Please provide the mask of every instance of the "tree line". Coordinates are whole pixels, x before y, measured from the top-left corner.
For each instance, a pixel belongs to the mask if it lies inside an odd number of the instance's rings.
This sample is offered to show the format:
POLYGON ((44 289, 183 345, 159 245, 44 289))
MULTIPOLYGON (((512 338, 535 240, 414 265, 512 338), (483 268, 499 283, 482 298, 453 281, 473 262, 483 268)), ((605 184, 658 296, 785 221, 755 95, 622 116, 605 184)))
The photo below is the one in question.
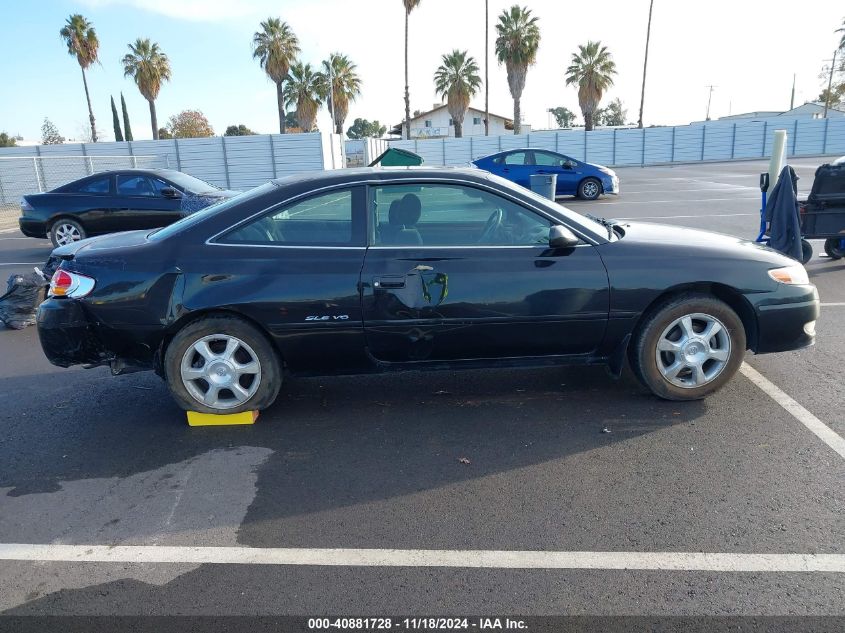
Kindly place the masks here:
MULTIPOLYGON (((290 25, 279 18, 271 17, 262 22, 252 38, 252 54, 276 88, 280 133, 315 131, 318 110, 327 105, 335 133, 342 134, 350 104, 361 94, 362 83, 356 65, 348 56, 339 52, 332 53, 316 67, 302 60, 299 40, 290 25)), ((215 132, 205 117, 199 110, 186 110, 170 118, 166 126, 159 128, 155 103, 163 84, 173 79, 170 60, 157 43, 147 38, 139 38, 127 45, 128 51, 121 60, 125 77, 131 78, 148 104, 153 138, 211 136, 215 132)), ((598 40, 578 46, 564 72, 565 84, 576 89, 585 129, 590 130, 596 125, 624 125, 627 113, 618 97, 604 108, 599 107, 603 96, 613 84, 617 70, 609 49, 598 40)), ((521 133, 521 101, 529 68, 535 64, 541 40, 539 20, 527 7, 513 5, 498 16, 494 49, 498 64, 505 67, 513 108, 514 134, 521 133)), ((456 49, 443 55, 433 77, 435 89, 446 103, 458 137, 462 136, 463 122, 471 100, 483 86, 478 61, 465 50, 456 49)), ((72 14, 59 32, 70 56, 74 57, 80 67, 90 123, 90 141, 97 142, 99 136, 88 87, 87 69, 99 61, 99 39, 91 22, 80 14, 72 14)), ((420 5, 421 0, 402 0, 404 9, 405 39, 404 137, 410 138, 409 38, 411 13, 420 5)), ((818 97, 832 107, 840 105, 845 95, 845 83, 839 79, 845 65, 841 61, 829 71, 829 86, 818 97)), ((112 96, 110 100, 115 140, 133 140, 125 99, 121 92, 121 117, 112 96)), ((378 122, 357 118, 346 134, 351 138, 383 135, 387 128, 378 122)), ((564 106, 548 110, 560 127, 570 127, 576 122, 576 115, 564 106)), ((46 143, 64 142, 64 138, 50 121, 45 118, 41 140, 46 143)), ((227 127, 226 135, 245 135, 254 133, 242 124, 227 127)), ((15 138, 3 132, 0 136, 0 146, 15 145, 15 138)), ((643 79, 643 102, 651 13, 650 6, 643 79)), ((485 126, 489 125, 489 108, 485 97, 485 126)), ((845 50, 844 34, 837 50, 845 50)), ((643 105, 641 101, 639 122, 641 128, 643 105)), ((487 26, 487 4, 485 0, 485 30, 487 26)), ((845 22, 836 32, 845 32, 845 22)), ((487 56, 485 51, 485 77, 487 73, 487 56)))

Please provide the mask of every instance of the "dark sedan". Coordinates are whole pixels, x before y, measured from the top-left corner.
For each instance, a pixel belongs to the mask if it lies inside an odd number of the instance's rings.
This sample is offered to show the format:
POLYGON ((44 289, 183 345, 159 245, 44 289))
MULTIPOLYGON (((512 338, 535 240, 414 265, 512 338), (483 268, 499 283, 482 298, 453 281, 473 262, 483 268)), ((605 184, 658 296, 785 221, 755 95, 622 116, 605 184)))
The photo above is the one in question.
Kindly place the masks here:
POLYGON ((183 218, 185 201, 190 199, 192 207, 209 205, 235 194, 179 171, 163 169, 128 169, 99 173, 68 183, 49 192, 24 196, 21 200, 20 230, 28 237, 50 238, 56 247, 94 235, 122 231, 163 227, 183 218))
POLYGON ((276 180, 156 231, 139 231, 85 240, 53 251, 63 260, 37 316, 41 344, 50 361, 59 366, 109 364, 115 374, 136 367, 153 369, 165 378, 176 401, 184 409, 216 413, 263 409, 273 403, 285 372, 308 375, 470 367, 605 364, 618 376, 627 357, 641 382, 660 397, 677 400, 699 399, 721 387, 736 372, 747 349, 760 353, 797 349, 813 343, 820 301, 801 264, 764 246, 718 234, 659 225, 593 221, 500 178, 476 169, 397 168, 330 171, 276 180))

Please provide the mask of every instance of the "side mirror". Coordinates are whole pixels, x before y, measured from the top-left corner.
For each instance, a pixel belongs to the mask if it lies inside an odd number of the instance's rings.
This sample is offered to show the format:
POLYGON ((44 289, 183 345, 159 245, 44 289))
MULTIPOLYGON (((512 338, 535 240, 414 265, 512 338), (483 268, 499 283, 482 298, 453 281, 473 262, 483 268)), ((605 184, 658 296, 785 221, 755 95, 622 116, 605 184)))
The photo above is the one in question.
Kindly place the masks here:
POLYGON ((577 245, 580 240, 572 231, 565 227, 560 225, 556 225, 551 227, 549 235, 549 246, 552 248, 571 248, 577 245))
POLYGON ((166 187, 161 189, 161 195, 166 198, 177 198, 181 197, 180 192, 176 189, 172 187, 166 187))
POLYGON ((575 164, 571 161, 564 161, 562 165, 563 169, 573 169, 575 164))

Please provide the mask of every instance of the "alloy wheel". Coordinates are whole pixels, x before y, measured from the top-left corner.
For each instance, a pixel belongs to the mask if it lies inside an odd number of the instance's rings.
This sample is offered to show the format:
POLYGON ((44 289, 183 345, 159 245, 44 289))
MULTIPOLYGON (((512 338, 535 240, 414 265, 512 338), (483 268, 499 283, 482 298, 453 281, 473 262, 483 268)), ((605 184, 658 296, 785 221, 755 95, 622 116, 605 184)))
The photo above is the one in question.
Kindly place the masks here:
POLYGON ((197 402, 214 409, 224 410, 236 407, 249 400, 258 390, 261 380, 261 364, 254 350, 239 338, 224 334, 212 334, 201 338, 188 347, 181 361, 180 370, 182 382, 189 393, 197 402))
POLYGON ((714 380, 726 367, 731 355, 731 338, 723 323, 711 315, 700 313, 693 313, 675 319, 663 332, 658 340, 655 353, 658 369, 665 380, 678 387, 691 389, 700 387, 714 380))
POLYGON ((62 246, 82 239, 82 236, 79 230, 75 225, 67 223, 60 223, 55 230, 56 241, 58 245, 62 246))
POLYGON ((598 185, 594 182, 590 181, 585 183, 582 188, 583 195, 588 198, 592 198, 598 195, 598 185))

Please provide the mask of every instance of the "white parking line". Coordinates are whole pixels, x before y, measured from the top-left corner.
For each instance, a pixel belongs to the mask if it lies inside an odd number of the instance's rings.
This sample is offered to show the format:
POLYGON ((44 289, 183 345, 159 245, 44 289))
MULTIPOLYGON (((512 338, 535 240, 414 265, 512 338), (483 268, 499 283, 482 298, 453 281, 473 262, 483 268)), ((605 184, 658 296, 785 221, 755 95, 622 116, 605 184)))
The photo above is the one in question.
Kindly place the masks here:
POLYGON ((744 362, 739 370, 744 375, 814 434, 842 457, 845 458, 845 438, 843 438, 778 387, 749 365, 744 362))
POLYGON ((45 262, 0 262, 0 266, 30 266, 28 265, 37 266, 42 266, 45 262))
POLYGON ((827 303, 820 303, 821 308, 822 307, 840 307, 845 306, 845 302, 831 302, 827 303))
POLYGON ((654 219, 668 219, 691 218, 729 217, 742 216, 759 216, 759 213, 729 213, 725 214, 707 214, 706 216, 698 215, 681 215, 659 216, 647 216, 625 217, 613 218, 620 220, 631 220, 654 219))
POLYGON ((804 572, 845 573, 845 554, 767 554, 672 552, 511 551, 507 550, 453 550, 274 548, 230 547, 67 545, 55 544, 0 544, 0 560, 119 563, 245 564, 250 565, 396 567, 442 567, 520 569, 668 570, 679 571, 748 572, 770 572, 781 573, 804 572))

